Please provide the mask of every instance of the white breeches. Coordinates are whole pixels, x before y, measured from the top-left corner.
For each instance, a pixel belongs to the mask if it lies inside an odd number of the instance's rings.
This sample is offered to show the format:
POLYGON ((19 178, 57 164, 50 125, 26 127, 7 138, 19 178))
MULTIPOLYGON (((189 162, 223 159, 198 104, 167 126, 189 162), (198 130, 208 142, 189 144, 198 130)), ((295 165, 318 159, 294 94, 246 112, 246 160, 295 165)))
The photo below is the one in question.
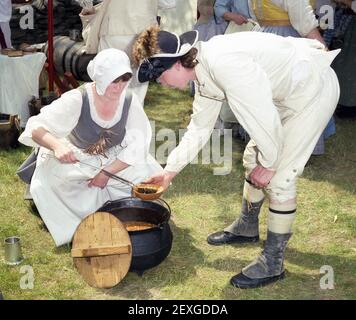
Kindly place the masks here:
MULTIPOLYGON (((299 111, 289 113, 282 121, 284 132, 284 146, 280 158, 279 164, 275 175, 266 189, 266 191, 271 201, 284 202, 296 198, 296 182, 297 176, 301 175, 308 160, 319 138, 331 117, 337 105, 340 91, 337 77, 335 73, 331 68, 327 68, 323 73, 312 77, 307 82, 300 86, 285 100, 280 108, 286 107, 289 110, 297 110, 299 111)), ((258 148, 252 139, 246 147, 243 158, 243 163, 246 170, 246 177, 250 174, 253 168, 259 165, 257 158, 258 148)))

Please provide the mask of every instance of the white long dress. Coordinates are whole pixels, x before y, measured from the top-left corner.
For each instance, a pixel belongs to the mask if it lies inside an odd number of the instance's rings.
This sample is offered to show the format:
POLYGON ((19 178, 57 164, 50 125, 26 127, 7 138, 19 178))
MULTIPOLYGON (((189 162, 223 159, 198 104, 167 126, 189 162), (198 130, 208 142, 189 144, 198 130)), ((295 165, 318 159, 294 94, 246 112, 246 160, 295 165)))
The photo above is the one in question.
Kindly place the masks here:
MULTIPOLYGON (((116 160, 120 160, 130 165, 129 167, 116 174, 138 184, 153 174, 163 170, 158 163, 148 152, 152 134, 149 121, 134 92, 127 120, 125 137, 120 146, 111 147, 107 153, 107 157, 90 155, 85 153, 80 149, 71 144, 66 137, 76 127, 81 113, 82 101, 82 96, 79 90, 75 89, 66 93, 59 99, 42 109, 40 114, 29 119, 25 130, 19 138, 20 143, 30 146, 38 146, 32 139, 32 132, 35 128, 43 127, 72 148, 80 162, 73 164, 62 164, 53 156, 53 152, 45 148, 40 148, 36 169, 31 182, 30 191, 38 210, 57 246, 69 243, 79 223, 88 215, 96 211, 107 201, 120 199, 131 195, 131 188, 117 181, 110 179, 107 186, 103 189, 96 187, 88 188, 88 180, 94 177, 101 170, 82 164, 84 163, 92 165, 98 168, 104 168, 116 160)), ((104 128, 112 128, 121 118, 124 100, 124 94, 122 95, 117 112, 111 121, 104 121, 97 115, 93 101, 93 96, 91 84, 86 84, 85 88, 88 94, 91 117, 98 125, 104 128)))

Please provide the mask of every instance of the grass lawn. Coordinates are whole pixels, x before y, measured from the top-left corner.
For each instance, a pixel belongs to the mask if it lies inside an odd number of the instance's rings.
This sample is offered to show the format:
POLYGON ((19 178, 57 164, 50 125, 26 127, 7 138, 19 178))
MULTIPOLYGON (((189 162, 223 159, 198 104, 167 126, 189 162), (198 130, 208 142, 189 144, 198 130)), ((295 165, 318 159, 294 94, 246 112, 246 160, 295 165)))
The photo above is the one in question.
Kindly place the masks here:
MULTIPOLYGON (((241 160, 244 144, 239 140, 233 139, 233 168, 231 174, 224 176, 213 175, 214 165, 188 165, 176 179, 173 185, 164 197, 172 208, 171 226, 174 234, 173 248, 167 259, 159 266, 146 272, 142 278, 130 272, 118 286, 109 290, 100 290, 89 287, 74 268, 68 246, 56 248, 42 221, 29 202, 23 200, 24 185, 15 175, 15 170, 26 157, 30 150, 24 147, 9 151, 0 150, 0 238, 2 242, 6 236, 18 235, 22 238, 25 261, 21 266, 10 267, 2 263, 4 250, 0 250, 0 289, 6 299, 297 299, 356 299, 356 128, 354 119, 337 118, 337 134, 326 141, 326 155, 312 158, 298 184, 298 210, 294 231, 286 253, 286 267, 288 271, 286 279, 268 287, 251 290, 237 290, 229 284, 230 277, 237 273, 258 254, 262 247, 262 241, 254 245, 214 247, 206 244, 206 238, 209 233, 220 230, 235 219, 240 209, 243 181, 243 170, 241 160), (321 290, 320 285, 320 267, 328 265, 334 269, 335 283, 333 290, 321 290), (33 266, 34 273, 34 288, 25 290, 20 289, 21 269, 25 265, 33 266)), ((148 93, 146 110, 149 118, 156 121, 156 132, 161 128, 184 129, 189 121, 192 99, 187 93, 161 89, 153 84, 148 93)), ((261 216, 261 240, 266 238, 266 218, 268 205, 264 204, 261 216)))

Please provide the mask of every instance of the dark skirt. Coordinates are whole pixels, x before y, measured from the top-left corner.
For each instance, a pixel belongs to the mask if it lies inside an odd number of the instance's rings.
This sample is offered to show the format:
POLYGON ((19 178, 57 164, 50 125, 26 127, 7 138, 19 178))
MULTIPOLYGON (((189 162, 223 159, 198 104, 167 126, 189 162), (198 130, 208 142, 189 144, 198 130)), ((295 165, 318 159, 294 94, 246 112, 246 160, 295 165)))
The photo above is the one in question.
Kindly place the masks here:
POLYGON ((352 107, 356 107, 356 16, 355 14, 349 24, 344 36, 342 49, 341 53, 337 56, 332 65, 338 77, 340 85, 340 97, 339 104, 343 106, 352 107))

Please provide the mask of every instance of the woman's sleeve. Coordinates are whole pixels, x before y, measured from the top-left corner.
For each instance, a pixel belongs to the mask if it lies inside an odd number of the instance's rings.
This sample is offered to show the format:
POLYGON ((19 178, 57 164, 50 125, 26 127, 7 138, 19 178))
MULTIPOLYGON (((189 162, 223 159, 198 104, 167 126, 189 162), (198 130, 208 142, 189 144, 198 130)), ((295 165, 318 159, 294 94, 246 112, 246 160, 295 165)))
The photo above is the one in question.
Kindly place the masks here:
POLYGON ((214 12, 218 23, 221 23, 225 21, 223 17, 223 16, 226 12, 230 12, 231 8, 231 0, 216 0, 214 7, 214 12))
POLYGON ((311 5, 309 0, 272 0, 275 4, 279 6, 288 12, 291 24, 296 31, 303 37, 307 36, 312 30, 318 27, 319 23, 315 16, 314 11, 311 5))
POLYGON ((152 134, 152 132, 149 120, 137 96, 133 92, 132 100, 128 117, 126 127, 126 133, 123 141, 122 142, 123 150, 119 154, 117 159, 121 161, 130 165, 141 164, 145 163, 149 151, 152 134))
POLYGON ((191 117, 191 120, 183 137, 179 144, 170 154, 167 160, 167 164, 165 170, 172 172, 179 172, 188 164, 195 159, 199 152, 204 146, 210 138, 221 109, 222 102, 215 100, 206 98, 197 93, 196 92, 193 104, 193 113, 191 117))
POLYGON ((28 146, 38 147, 39 145, 32 140, 32 133, 34 129, 42 127, 54 136, 58 138, 64 138, 74 129, 80 116, 82 104, 82 96, 80 90, 75 89, 61 95, 61 97, 50 104, 42 108, 40 114, 37 115, 30 118, 27 123, 24 131, 19 138, 20 142, 28 146))
POLYGON ((264 70, 250 57, 245 54, 238 54, 234 53, 220 58, 211 70, 216 82, 225 93, 228 102, 238 121, 255 142, 258 148, 258 160, 263 167, 271 169, 276 169, 279 161, 279 157, 283 147, 283 130, 280 118, 276 107, 273 102, 271 84, 264 70))

